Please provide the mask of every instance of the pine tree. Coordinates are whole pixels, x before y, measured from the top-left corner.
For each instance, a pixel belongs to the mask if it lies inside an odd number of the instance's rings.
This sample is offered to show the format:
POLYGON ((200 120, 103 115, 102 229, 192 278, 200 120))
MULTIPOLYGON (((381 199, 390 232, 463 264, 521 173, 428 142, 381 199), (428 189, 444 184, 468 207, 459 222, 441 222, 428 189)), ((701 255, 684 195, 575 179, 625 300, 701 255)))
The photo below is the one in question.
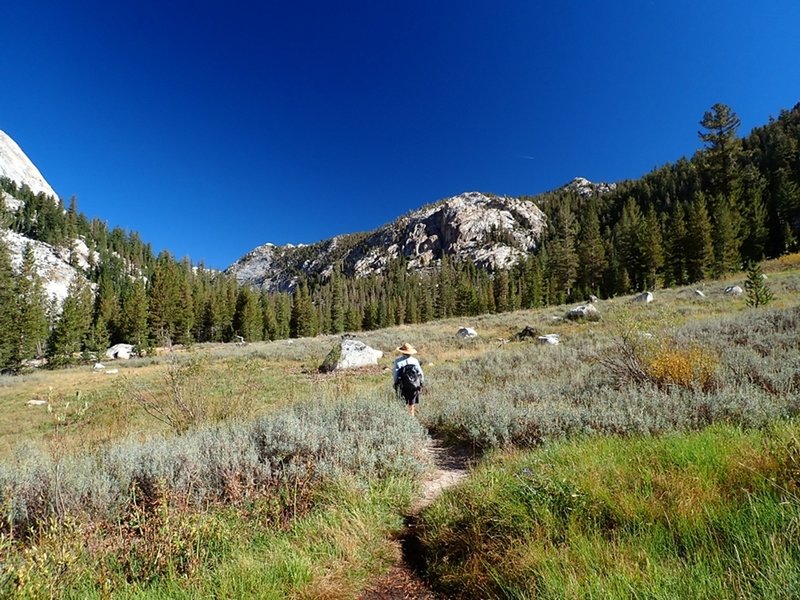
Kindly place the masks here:
MULTIPOLYGON (((580 243, 577 250, 579 262, 579 268, 578 279, 583 290, 587 294, 599 294, 599 287, 602 281, 604 272, 607 267, 607 263, 604 243, 601 233, 597 202, 591 201, 587 206, 580 225, 580 243)), ((523 302, 523 305, 535 306, 528 303, 523 302)))
POLYGON ((0 372, 13 369, 16 365, 15 349, 16 345, 17 303, 15 295, 14 276, 8 249, 1 235, 0 238, 0 372))
POLYGON ((176 322, 180 308, 181 298, 180 279, 177 266, 168 252, 162 252, 157 259, 155 269, 150 279, 148 290, 148 318, 149 330, 156 345, 170 345, 176 341, 176 322))
POLYGON ((339 272, 335 271, 331 278, 331 302, 330 333, 340 333, 344 331, 345 327, 344 287, 339 272))
POLYGON ((644 219, 640 242, 644 272, 644 289, 655 289, 657 282, 657 277, 664 264, 664 257, 663 240, 661 232, 661 227, 654 207, 651 204, 644 219))
POLYGON ((669 226, 667 227, 665 285, 682 285, 687 283, 687 252, 688 234, 683 204, 680 203, 676 205, 669 221, 669 226))
POLYGON ((49 332, 49 323, 47 315, 47 299, 41 279, 36 269, 35 258, 32 246, 28 244, 24 249, 23 258, 20 274, 16 279, 16 297, 17 303, 16 316, 17 344, 15 354, 15 362, 19 365, 26 359, 43 356, 49 332))
POLYGON ((263 318, 261 309, 257 298, 254 292, 248 286, 244 286, 240 288, 235 312, 233 322, 234 332, 249 342, 262 340, 263 322, 263 318))
POLYGON ((760 261, 764 256, 769 235, 768 220, 768 213, 764 197, 766 182, 763 177, 755 166, 751 165, 743 172, 743 178, 741 202, 743 213, 743 226, 741 250, 742 257, 747 261, 760 261))
POLYGON ((714 220, 714 225, 712 229, 712 242, 714 251, 713 276, 718 277, 729 272, 737 270, 740 262, 739 243, 731 207, 726 199, 722 197, 718 197, 715 203, 714 220))
POLYGON ((296 286, 292 301, 290 328, 290 334, 292 338, 305 337, 309 337, 314 335, 314 308, 309 293, 307 283, 304 281, 296 286))
POLYGON ((139 280, 135 280, 128 287, 122 301, 120 321, 120 329, 122 340, 135 346, 140 350, 148 349, 148 302, 144 284, 139 280))
POLYGON ((67 296, 62 306, 61 314, 57 320, 51 335, 49 352, 54 364, 63 361, 69 361, 73 355, 82 352, 90 332, 92 321, 92 295, 89 286, 80 275, 76 275, 70 284, 67 296))
POLYGON ((705 201, 705 196, 701 193, 697 193, 689 208, 687 223, 686 253, 687 261, 687 272, 688 282, 694 282, 704 279, 709 275, 714 256, 713 252, 712 229, 705 201))
POLYGON ((704 130, 698 132, 698 136, 706 145, 703 161, 709 180, 710 193, 715 196, 721 196, 733 210, 738 210, 735 194, 737 190, 739 177, 738 164, 741 153, 741 141, 735 136, 741 121, 731 108, 723 104, 717 103, 712 106, 711 110, 706 112, 700 123, 704 130))
POLYGON ((615 228, 614 243, 618 260, 627 275, 627 279, 634 290, 640 291, 646 288, 647 270, 644 253, 644 237, 645 221, 640 208, 633 198, 628 198, 623 208, 620 219, 615 228))
POLYGON ((748 275, 745 283, 746 297, 746 301, 747 305, 755 308, 769 304, 775 298, 766 282, 760 263, 750 262, 747 268, 748 275))
POLYGON ((578 226, 568 198, 562 204, 557 205, 552 217, 551 228, 547 245, 549 260, 548 267, 550 280, 554 293, 558 295, 560 300, 564 300, 572 295, 572 287, 576 280, 578 269, 578 257, 576 249, 576 238, 578 226))
POLYGON ((495 311, 499 313, 508 311, 511 307, 509 296, 509 275, 507 270, 503 269, 495 273, 495 276, 493 282, 493 289, 495 304, 495 311))

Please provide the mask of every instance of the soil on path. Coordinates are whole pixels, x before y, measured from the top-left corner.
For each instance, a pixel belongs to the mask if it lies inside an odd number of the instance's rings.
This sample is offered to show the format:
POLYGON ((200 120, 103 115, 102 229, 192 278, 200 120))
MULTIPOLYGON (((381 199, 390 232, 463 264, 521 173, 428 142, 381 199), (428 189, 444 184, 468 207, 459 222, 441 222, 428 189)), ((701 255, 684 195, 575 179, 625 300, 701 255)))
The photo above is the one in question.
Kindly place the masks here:
POLYGON ((418 516, 421 511, 435 501, 444 490, 455 485, 467 476, 471 457, 470 453, 457 448, 446 447, 439 438, 431 438, 425 450, 430 457, 434 466, 423 481, 421 495, 413 505, 405 520, 405 528, 397 539, 402 553, 402 559, 385 575, 376 581, 360 596, 359 600, 441 600, 441 597, 430 590, 421 577, 425 567, 421 552, 421 547, 416 529, 418 516))

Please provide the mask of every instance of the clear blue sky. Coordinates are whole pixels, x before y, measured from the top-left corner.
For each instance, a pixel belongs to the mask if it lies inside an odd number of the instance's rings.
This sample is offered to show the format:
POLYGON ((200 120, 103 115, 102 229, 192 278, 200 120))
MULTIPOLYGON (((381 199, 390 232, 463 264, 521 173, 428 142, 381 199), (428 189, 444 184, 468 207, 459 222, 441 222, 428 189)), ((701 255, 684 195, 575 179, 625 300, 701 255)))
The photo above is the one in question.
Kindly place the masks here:
POLYGON ((554 189, 579 174, 595 181, 629 179, 698 149, 698 120, 715 101, 729 104, 742 117, 742 134, 800 101, 800 2, 793 0, 527 1, 296 1, 4 0, 2 7, 0 125, 32 159, 64 200, 75 194, 83 213, 138 232, 155 247, 222 269, 260 243, 312 242, 340 233, 369 230, 429 201, 471 190, 516 195, 554 189))

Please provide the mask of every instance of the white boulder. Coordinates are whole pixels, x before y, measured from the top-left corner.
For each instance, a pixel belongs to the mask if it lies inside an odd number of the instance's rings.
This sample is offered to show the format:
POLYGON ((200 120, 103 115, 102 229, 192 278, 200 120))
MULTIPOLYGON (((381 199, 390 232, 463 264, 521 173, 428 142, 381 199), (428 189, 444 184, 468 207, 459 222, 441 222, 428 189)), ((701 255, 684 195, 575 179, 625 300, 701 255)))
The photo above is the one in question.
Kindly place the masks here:
POLYGON ((567 311, 566 318, 572 320, 581 320, 583 319, 595 321, 600 320, 600 314, 597 308, 592 304, 587 304, 583 305, 580 305, 567 311))
POLYGON ((560 342, 560 334, 546 334, 538 337, 539 343, 549 345, 558 345, 560 342))
POLYGON ((105 354, 105 357, 109 359, 122 359, 126 360, 131 358, 134 346, 130 344, 121 343, 113 346, 108 349, 105 354))
POLYGON ((378 360, 383 356, 383 352, 370 347, 363 342, 355 339, 346 338, 333 348, 321 366, 319 371, 326 372, 344 369, 350 369, 363 367, 378 364, 378 360))
POLYGON ((478 336, 477 332, 473 329, 468 327, 460 327, 456 334, 457 337, 463 339, 473 338, 478 336))
POLYGON ((698 297, 705 298, 706 296, 704 292, 698 289, 696 290, 694 290, 694 294, 698 297))
POLYGON ((93 365, 93 370, 96 371, 100 371, 105 369, 107 367, 101 363, 98 362, 93 365))
POLYGON ((739 286, 733 285, 735 286, 729 286, 724 289, 724 292, 726 295, 739 296, 743 294, 743 289, 739 286))
POLYGON ((652 292, 646 291, 634 297, 633 301, 639 303, 650 303, 654 300, 652 292))
POLYGON ((32 399, 26 402, 27 407, 28 406, 43 406, 48 404, 48 400, 38 399, 32 399))

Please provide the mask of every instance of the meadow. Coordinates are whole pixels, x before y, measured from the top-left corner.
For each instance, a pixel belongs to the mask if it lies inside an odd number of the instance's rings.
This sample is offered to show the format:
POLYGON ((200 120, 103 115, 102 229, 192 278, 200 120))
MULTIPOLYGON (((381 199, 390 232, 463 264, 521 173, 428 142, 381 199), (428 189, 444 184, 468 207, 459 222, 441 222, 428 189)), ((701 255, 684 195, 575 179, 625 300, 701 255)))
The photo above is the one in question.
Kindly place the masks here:
POLYGON ((89 366, 0 378, 0 507, 0 595, 15 597, 179 598, 184 597, 357 598, 367 585, 399 559, 398 535, 430 461, 423 450, 429 434, 472 452, 480 461, 468 481, 447 492, 419 517, 427 583, 446 597, 482 598, 585 597, 782 597, 800 594, 797 413, 800 400, 800 267, 796 256, 766 264, 774 303, 754 309, 722 290, 744 280, 741 274, 697 288, 656 290, 653 304, 635 304, 628 296, 599 302, 600 321, 578 322, 563 319, 567 306, 405 326, 360 334, 359 339, 387 353, 376 368, 322 375, 316 369, 338 338, 327 336, 247 345, 197 345, 169 356, 113 362, 116 374, 94 372, 89 366), (411 419, 390 391, 392 349, 405 340, 419 348, 427 383, 416 421, 411 419), (561 336, 557 347, 513 338, 524 326, 561 336), (461 341, 454 334, 461 325, 476 328, 480 337, 461 341), (49 400, 48 406, 25 406, 33 398, 49 400))

